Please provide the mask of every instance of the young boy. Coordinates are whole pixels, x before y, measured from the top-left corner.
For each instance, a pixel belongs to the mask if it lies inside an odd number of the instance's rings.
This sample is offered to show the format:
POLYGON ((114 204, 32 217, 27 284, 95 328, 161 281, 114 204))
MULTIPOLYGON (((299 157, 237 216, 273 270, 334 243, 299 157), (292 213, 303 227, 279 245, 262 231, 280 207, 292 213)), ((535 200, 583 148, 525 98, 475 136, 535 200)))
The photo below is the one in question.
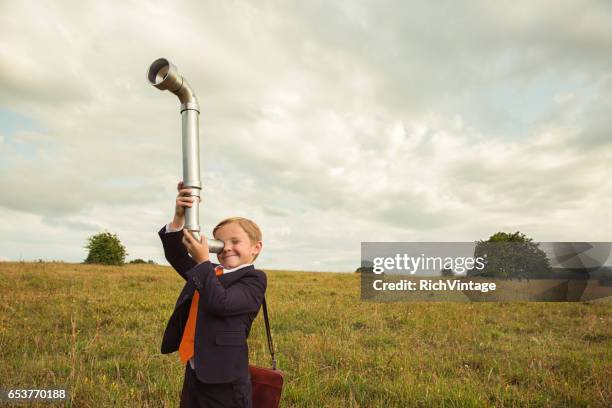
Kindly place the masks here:
POLYGON ((161 348, 163 354, 171 353, 178 350, 181 362, 186 364, 180 407, 251 407, 251 387, 248 366, 248 349, 246 341, 253 321, 263 301, 267 284, 266 275, 252 265, 262 248, 262 236, 259 227, 252 221, 239 217, 223 220, 213 229, 213 237, 224 242, 223 251, 217 255, 220 265, 210 262, 207 241, 203 236, 200 243, 183 228, 185 207, 192 207, 193 197, 189 196, 190 190, 179 183, 174 220, 159 231, 166 258, 186 282, 179 296, 173 313, 166 327, 161 348))

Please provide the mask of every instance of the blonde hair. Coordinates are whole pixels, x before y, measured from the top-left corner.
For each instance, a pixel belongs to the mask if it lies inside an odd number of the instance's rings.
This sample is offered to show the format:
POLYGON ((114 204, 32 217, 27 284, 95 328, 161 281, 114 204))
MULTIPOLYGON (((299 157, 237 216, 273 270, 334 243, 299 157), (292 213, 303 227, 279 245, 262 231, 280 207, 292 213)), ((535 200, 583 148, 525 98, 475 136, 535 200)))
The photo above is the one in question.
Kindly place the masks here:
MULTIPOLYGON (((259 227, 256 223, 251 220, 241 217, 231 217, 225 219, 221 221, 214 227, 213 232, 213 237, 217 230, 223 226, 228 224, 235 223, 239 225, 245 232, 249 238, 252 244, 256 244, 260 241, 262 241, 262 233, 259 227)), ((256 254, 253 261, 257 258, 258 254, 256 254)))

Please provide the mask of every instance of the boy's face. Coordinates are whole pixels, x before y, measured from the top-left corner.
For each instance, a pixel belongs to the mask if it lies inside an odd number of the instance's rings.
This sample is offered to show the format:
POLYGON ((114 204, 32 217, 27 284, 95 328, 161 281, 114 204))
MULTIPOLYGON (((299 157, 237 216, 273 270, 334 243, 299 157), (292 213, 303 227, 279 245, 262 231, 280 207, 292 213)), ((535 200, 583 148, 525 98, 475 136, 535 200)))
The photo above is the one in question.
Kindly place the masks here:
POLYGON ((251 263, 253 259, 261 250, 262 246, 262 242, 253 243, 245 231, 236 223, 231 223, 221 226, 215 233, 214 238, 224 242, 224 250, 216 256, 223 267, 227 269, 231 269, 241 265, 251 263))

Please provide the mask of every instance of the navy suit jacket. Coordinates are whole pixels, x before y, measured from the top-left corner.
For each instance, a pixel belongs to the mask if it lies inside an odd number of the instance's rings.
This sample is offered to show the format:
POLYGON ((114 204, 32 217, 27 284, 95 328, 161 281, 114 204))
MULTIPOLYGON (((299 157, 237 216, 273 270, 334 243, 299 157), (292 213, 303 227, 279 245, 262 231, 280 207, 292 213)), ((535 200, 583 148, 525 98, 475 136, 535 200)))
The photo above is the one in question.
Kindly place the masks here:
POLYGON ((248 376, 248 348, 246 340, 248 336, 253 322, 263 301, 267 284, 265 273, 250 266, 216 277, 214 270, 215 265, 209 261, 198 264, 191 258, 181 241, 183 236, 183 231, 165 233, 165 225, 159 232, 167 260, 186 282, 179 296, 164 333, 161 348, 161 354, 171 353, 178 350, 187 320, 191 303, 195 290, 199 291, 199 297, 194 344, 194 364, 196 376, 203 383, 226 383, 248 376))

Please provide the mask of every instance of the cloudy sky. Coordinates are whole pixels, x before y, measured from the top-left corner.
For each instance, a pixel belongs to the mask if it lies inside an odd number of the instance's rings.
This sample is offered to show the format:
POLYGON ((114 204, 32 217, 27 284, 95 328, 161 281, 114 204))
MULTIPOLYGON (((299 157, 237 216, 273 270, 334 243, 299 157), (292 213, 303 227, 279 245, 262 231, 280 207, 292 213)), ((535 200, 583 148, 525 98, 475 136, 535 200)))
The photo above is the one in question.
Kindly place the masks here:
POLYGON ((612 7, 608 1, 421 2, 395 1, 115 1, 0 1, 0 260, 39 259, 81 262, 86 256, 86 237, 106 229, 118 235, 133 257, 165 262, 156 231, 171 219, 181 168, 179 100, 148 85, 144 73, 157 57, 169 58, 193 85, 201 105, 202 227, 208 233, 221 218, 238 215, 256 220, 264 232, 264 251, 258 260, 258 267, 350 272, 358 266, 361 241, 475 241, 499 231, 521 231, 538 241, 612 241, 612 119, 612 7))

